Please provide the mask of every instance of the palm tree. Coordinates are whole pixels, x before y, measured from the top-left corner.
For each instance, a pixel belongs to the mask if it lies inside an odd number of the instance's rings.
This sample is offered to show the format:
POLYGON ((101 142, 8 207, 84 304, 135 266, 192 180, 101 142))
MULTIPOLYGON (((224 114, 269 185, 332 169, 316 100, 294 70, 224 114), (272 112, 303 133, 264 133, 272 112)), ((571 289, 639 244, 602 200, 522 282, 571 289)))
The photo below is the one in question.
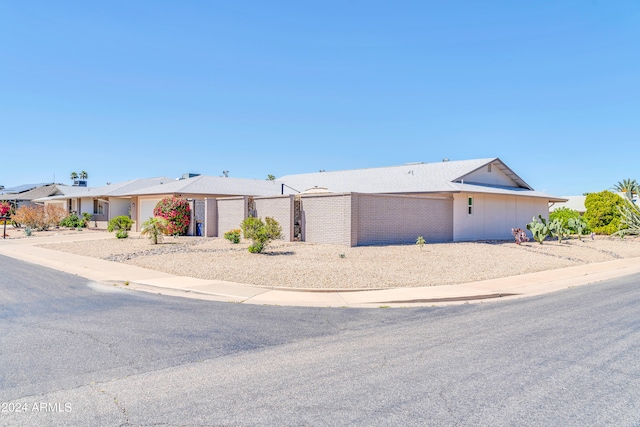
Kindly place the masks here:
POLYGON ((625 193, 626 199, 633 200, 633 195, 637 195, 640 191, 640 187, 638 183, 635 179, 624 179, 613 186, 613 189, 619 192, 625 193))
POLYGON ((161 240, 163 235, 168 233, 168 223, 166 219, 159 217, 150 218, 142 224, 141 235, 146 235, 152 240, 153 244, 157 244, 161 240))
POLYGON ((75 171, 70 174, 70 178, 73 182, 74 181, 78 179, 78 175, 75 171))
POLYGON ((82 180, 87 180, 88 178, 88 173, 85 171, 81 171, 79 175, 79 178, 82 180))

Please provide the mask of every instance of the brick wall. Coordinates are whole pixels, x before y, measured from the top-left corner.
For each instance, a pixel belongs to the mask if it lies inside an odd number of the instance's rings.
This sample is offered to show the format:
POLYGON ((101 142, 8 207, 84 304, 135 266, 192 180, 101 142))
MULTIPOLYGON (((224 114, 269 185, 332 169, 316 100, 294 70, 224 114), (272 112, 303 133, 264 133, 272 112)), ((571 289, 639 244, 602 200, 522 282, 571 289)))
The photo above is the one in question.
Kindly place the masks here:
POLYGON ((315 195, 301 195, 303 217, 302 236, 303 240, 307 242, 329 244, 338 244, 348 246, 354 245, 352 237, 352 223, 351 194, 345 194, 315 195))
POLYGON ((207 237, 218 237, 218 208, 216 199, 208 198, 204 198, 204 235, 207 237))
POLYGON ((263 220, 267 217, 273 217, 282 227, 283 240, 288 241, 293 241, 293 210, 294 196, 263 197, 255 197, 254 199, 257 216, 263 220))
POLYGON ((217 199, 218 223, 218 236, 221 237, 226 232, 233 229, 240 229, 240 225, 248 215, 247 208, 247 196, 242 197, 224 198, 217 199))
POLYGON ((353 194, 353 199, 357 220, 353 227, 357 230, 355 244, 360 245, 393 244, 414 244, 418 236, 423 236, 427 242, 448 242, 453 240, 453 197, 421 197, 369 194, 353 194))

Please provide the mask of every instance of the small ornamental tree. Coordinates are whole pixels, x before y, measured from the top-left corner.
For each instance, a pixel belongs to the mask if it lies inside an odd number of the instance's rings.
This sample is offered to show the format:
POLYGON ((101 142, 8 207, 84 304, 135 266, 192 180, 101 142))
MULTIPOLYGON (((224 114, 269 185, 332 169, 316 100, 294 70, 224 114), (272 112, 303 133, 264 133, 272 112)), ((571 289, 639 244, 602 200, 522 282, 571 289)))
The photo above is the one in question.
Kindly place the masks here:
POLYGON ((167 220, 163 218, 159 217, 150 218, 142 224, 141 235, 145 235, 151 240, 153 244, 158 244, 158 242, 162 241, 162 236, 167 233, 167 220))
POLYGON ((190 215, 191 211, 189 203, 186 199, 173 196, 168 198, 162 199, 153 210, 154 216, 163 218, 167 220, 167 234, 172 235, 186 235, 190 222, 190 215))

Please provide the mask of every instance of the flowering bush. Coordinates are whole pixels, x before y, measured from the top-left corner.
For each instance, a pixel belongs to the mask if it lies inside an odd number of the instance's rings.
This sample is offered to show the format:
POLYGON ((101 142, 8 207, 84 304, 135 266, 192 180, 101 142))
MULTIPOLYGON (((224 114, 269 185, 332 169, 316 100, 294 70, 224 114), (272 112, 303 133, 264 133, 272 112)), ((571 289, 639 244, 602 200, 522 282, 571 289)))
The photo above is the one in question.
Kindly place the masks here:
POLYGON ((154 210, 154 216, 163 218, 168 221, 167 228, 167 233, 170 235, 186 235, 190 221, 190 214, 191 210, 188 202, 186 199, 173 196, 173 197, 162 199, 156 206, 154 210))
POLYGON ((0 217, 7 217, 11 210, 11 205, 7 202, 0 202, 0 217))

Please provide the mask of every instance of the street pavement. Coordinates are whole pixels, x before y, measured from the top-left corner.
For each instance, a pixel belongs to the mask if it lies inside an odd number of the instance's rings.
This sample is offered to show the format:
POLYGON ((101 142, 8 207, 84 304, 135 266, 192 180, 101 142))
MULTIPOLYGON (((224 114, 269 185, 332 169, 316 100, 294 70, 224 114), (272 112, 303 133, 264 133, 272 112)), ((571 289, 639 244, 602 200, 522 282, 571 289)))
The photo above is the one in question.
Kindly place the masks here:
POLYGON ((463 304, 447 306, 386 309, 323 308, 226 303, 135 292, 0 255, 0 391, 0 426, 98 425, 103 426, 332 426, 341 425, 374 426, 423 425, 640 426, 640 369, 636 360, 640 343, 640 274, 632 275, 587 286, 569 288, 554 293, 487 304, 463 304))

